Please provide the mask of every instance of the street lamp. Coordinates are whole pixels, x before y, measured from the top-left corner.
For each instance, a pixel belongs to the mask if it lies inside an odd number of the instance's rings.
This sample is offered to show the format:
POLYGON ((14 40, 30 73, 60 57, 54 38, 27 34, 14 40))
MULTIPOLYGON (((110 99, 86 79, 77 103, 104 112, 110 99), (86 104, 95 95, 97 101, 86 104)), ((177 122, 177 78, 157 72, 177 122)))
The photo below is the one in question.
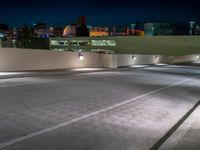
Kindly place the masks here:
POLYGON ((190 30, 189 31, 190 35, 192 35, 193 28, 195 23, 195 21, 191 21, 189 22, 190 26, 190 30))
POLYGON ((198 35, 199 34, 200 26, 198 25, 196 25, 195 30, 195 34, 198 35))
POLYGON ((134 29, 136 25, 137 24, 131 24, 132 35, 133 33, 134 35, 134 29))

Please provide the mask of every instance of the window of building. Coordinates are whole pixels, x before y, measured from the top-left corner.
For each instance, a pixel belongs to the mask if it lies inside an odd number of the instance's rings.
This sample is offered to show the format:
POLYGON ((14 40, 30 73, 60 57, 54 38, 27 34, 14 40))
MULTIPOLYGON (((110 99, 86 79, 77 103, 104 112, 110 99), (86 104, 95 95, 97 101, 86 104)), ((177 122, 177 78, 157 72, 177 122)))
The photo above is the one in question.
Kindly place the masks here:
POLYGON ((90 44, 89 40, 71 40, 70 43, 70 45, 75 46, 89 46, 90 44))
POLYGON ((59 42, 56 40, 51 40, 50 44, 53 45, 59 45, 59 42))
POLYGON ((61 51, 59 52, 63 51, 67 51, 67 49, 63 48, 54 48, 51 50, 56 51, 61 51))
POLYGON ((50 44, 52 45, 59 46, 59 45, 63 46, 67 46, 68 45, 68 41, 64 40, 51 40, 50 44))
POLYGON ((91 49, 91 52, 100 53, 113 54, 116 52, 114 50, 102 49, 91 49))
POLYGON ((84 49, 74 48, 72 49, 70 50, 72 51, 77 52, 81 52, 88 51, 84 49))
POLYGON ((79 44, 81 46, 89 46, 90 44, 90 42, 88 41, 80 41, 79 44))
POLYGON ((59 45, 62 45, 67 46, 68 45, 68 41, 62 40, 63 41, 59 41, 59 45))
POLYGON ((91 45, 94 46, 116 46, 116 41, 114 40, 91 40, 91 45))

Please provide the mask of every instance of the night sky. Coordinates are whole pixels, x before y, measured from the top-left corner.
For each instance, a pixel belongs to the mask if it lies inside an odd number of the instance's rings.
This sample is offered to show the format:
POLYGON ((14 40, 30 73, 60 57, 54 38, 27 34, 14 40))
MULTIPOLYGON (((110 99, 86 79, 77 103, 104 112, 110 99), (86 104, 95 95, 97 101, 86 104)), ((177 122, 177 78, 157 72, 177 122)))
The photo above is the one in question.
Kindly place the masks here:
POLYGON ((191 20, 200 21, 200 2, 197 0, 179 1, 181 0, 136 0, 109 0, 71 0, 73 1, 65 0, 56 0, 52 1, 40 0, 30 0, 24 1, 20 0, 12 2, 13 1, 5 1, 1 0, 0 19, 0 23, 5 23, 11 26, 18 26, 24 23, 26 23, 30 25, 37 22, 44 22, 49 25, 64 25, 70 23, 76 22, 78 16, 83 15, 87 16, 87 21, 89 25, 110 25, 119 24, 134 23, 135 21, 144 22, 154 21, 187 22, 191 20))

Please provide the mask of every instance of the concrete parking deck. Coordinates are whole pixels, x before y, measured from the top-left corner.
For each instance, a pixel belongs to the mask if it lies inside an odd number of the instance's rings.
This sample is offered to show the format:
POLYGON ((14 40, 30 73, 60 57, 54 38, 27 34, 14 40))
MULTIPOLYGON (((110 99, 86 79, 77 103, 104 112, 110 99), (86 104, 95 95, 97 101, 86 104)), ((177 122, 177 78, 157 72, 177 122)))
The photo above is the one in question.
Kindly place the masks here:
POLYGON ((1 122, 0 129, 0 149, 5 150, 147 150, 153 147, 200 99, 200 72, 199 67, 181 66, 152 66, 147 68, 112 71, 93 72, 70 75, 26 77, 24 78, 0 79, 0 118, 1 122))
POLYGON ((181 150, 199 150, 200 148, 200 111, 200 107, 198 107, 189 117, 184 123, 183 121, 183 123, 166 141, 159 149, 160 150, 181 150))

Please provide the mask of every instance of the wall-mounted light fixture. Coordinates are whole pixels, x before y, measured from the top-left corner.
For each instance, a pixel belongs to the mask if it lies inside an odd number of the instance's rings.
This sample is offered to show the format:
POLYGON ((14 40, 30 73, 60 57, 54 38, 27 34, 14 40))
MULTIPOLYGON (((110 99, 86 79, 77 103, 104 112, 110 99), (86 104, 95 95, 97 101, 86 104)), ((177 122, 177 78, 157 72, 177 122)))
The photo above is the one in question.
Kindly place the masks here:
POLYGON ((136 60, 136 56, 132 56, 132 59, 135 60, 136 60))
POLYGON ((196 55, 196 59, 199 59, 199 55, 196 55))
POLYGON ((160 58, 157 56, 155 56, 155 60, 158 60, 160 58))
POLYGON ((80 61, 84 60, 84 57, 82 53, 79 53, 78 56, 78 60, 80 61))

